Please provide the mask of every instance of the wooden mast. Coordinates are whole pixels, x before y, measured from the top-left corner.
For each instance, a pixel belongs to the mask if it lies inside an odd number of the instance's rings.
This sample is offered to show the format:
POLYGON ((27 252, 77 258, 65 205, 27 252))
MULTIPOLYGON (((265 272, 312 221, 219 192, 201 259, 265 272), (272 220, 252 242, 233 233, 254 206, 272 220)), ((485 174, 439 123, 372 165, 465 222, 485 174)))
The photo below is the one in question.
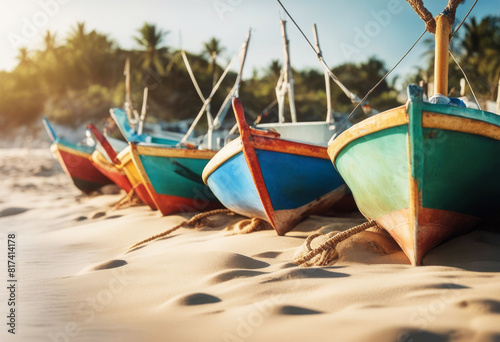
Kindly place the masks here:
POLYGON ((436 23, 435 44, 435 57, 434 80, 434 93, 448 96, 448 55, 449 39, 451 32, 451 24, 447 16, 440 14, 435 19, 436 23))

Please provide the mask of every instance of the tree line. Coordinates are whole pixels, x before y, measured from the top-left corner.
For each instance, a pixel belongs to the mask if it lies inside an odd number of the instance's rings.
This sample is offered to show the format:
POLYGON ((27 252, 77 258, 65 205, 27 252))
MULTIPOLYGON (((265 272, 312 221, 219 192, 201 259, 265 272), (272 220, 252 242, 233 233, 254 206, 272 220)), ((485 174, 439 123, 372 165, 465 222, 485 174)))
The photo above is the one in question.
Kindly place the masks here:
MULTIPOLYGON (((75 126, 91 121, 98 123, 107 119, 109 108, 122 106, 125 95, 123 70, 126 58, 131 60, 132 99, 137 109, 141 106, 143 87, 149 87, 148 116, 167 121, 190 119, 194 117, 202 105, 189 77, 180 53, 165 44, 166 31, 149 22, 137 29, 135 35, 136 49, 124 50, 107 35, 87 28, 81 21, 75 25, 64 39, 60 40, 54 32, 45 32, 43 49, 31 51, 20 47, 17 57, 18 64, 12 72, 0 71, 0 130, 7 130, 13 127, 32 124, 45 115, 55 122, 75 126)), ((453 39, 452 50, 475 86, 476 94, 483 100, 495 100, 500 70, 500 17, 489 16, 479 21, 473 18, 464 26, 462 35, 453 39)), ((281 69, 280 60, 275 59, 263 70, 254 70, 252 76, 243 81, 240 90, 240 96, 251 122, 267 108, 265 120, 271 121, 277 117, 277 110, 271 106, 276 97, 275 88, 281 69)), ((313 69, 298 70, 293 68, 295 83, 295 96, 298 120, 324 120, 326 113, 326 97, 323 73, 313 69)), ((387 71, 383 61, 375 57, 370 57, 363 63, 345 63, 331 69, 349 89, 361 96, 365 94, 387 71)), ((215 37, 204 43, 202 53, 187 53, 194 73, 205 96, 209 94, 216 80, 223 71, 217 60, 225 49, 215 37)), ((370 98, 371 106, 381 111, 398 105, 398 92, 394 82, 383 81, 370 98)), ((433 61, 430 57, 428 62, 422 63, 412 75, 407 75, 404 83, 425 81, 432 82, 433 61)), ((352 111, 353 105, 338 87, 332 85, 332 98, 335 112, 339 113, 352 111)), ((236 75, 230 71, 212 102, 212 108, 218 108, 232 86, 236 75)), ((451 64, 450 73, 450 84, 457 84, 462 75, 451 64)))

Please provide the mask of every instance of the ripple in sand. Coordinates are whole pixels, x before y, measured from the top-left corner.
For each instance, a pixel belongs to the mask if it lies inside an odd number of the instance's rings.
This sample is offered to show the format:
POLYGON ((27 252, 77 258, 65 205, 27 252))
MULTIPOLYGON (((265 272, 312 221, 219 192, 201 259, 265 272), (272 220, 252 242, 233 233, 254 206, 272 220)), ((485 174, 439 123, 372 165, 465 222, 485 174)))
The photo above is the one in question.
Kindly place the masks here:
POLYGON ((456 304, 459 308, 465 309, 475 314, 500 314, 500 301, 489 299, 470 299, 468 300, 462 300, 456 304))
POLYGON ((262 258, 275 258, 283 254, 283 252, 277 251, 267 251, 269 252, 258 253, 260 254, 253 255, 253 257, 262 258))
POLYGON ((125 260, 118 259, 114 259, 116 260, 111 260, 96 266, 91 269, 95 271, 99 270, 110 269, 120 267, 128 264, 127 263, 125 260))
POLYGON ((214 303, 221 302, 221 299, 215 296, 209 295, 211 294, 201 293, 195 293, 185 296, 184 296, 178 299, 178 303, 182 305, 189 306, 199 305, 210 304, 214 303))
POLYGON ((209 282, 213 284, 217 284, 235 279, 242 278, 247 278, 261 275, 267 273, 259 271, 247 270, 241 269, 243 270, 235 270, 223 271, 214 275, 210 277, 209 282))
POLYGON ((323 312, 306 308, 295 306, 289 305, 285 305, 277 308, 277 312, 278 314, 287 315, 307 315, 322 314, 323 312))
POLYGON ((220 268, 229 269, 227 268, 236 269, 256 269, 265 268, 269 266, 270 264, 266 262, 260 261, 247 256, 236 253, 221 253, 217 254, 212 254, 213 259, 212 264, 213 265, 217 263, 220 268))
POLYGON ((30 209, 25 208, 15 207, 10 207, 12 208, 7 208, 0 211, 0 217, 3 217, 17 215, 25 212, 29 210, 30 209))
POLYGON ((294 269, 287 269, 279 274, 271 278, 262 281, 261 283, 267 283, 286 280, 291 279, 300 279, 304 278, 314 279, 323 278, 321 279, 330 278, 336 278, 349 277, 350 275, 345 273, 335 272, 331 272, 324 269, 318 268, 296 268, 294 269))
POLYGON ((432 284, 428 286, 428 288, 435 289, 466 289, 470 288, 470 287, 463 285, 452 283, 441 283, 437 284, 432 284))

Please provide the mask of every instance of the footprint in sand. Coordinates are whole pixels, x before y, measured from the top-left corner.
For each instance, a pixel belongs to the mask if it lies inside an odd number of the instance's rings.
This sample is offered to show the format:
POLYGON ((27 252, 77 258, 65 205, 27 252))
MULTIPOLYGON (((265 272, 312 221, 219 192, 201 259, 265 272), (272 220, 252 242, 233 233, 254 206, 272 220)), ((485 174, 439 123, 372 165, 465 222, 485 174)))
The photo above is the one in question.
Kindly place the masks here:
POLYGON ((261 258, 269 258, 273 259, 276 258, 282 254, 283 254, 283 252, 277 251, 270 251, 266 252, 263 252, 252 256, 252 257, 261 258))
POLYGON ((0 218, 3 217, 17 215, 25 212, 29 210, 30 209, 25 208, 15 207, 10 207, 12 208, 7 208, 0 211, 0 218))
POLYGON ((123 216, 124 215, 114 215, 106 217, 106 220, 119 218, 123 216))
POLYGON ((110 269, 120 267, 128 264, 127 263, 125 260, 118 259, 114 259, 101 264, 94 267, 91 269, 95 271, 100 270, 110 269))
POLYGON ((322 314, 323 312, 311 309, 296 306, 288 305, 284 305, 276 308, 278 309, 276 309, 277 314, 288 315, 307 315, 322 314))
POLYGON ((92 219, 96 219, 102 217, 104 217, 106 214, 107 213, 102 211, 98 211, 96 212, 95 212, 89 215, 89 218, 92 219))
POLYGON ((247 278, 262 275, 262 274, 266 274, 265 272, 242 269, 240 270, 235 270, 223 271, 211 276, 208 282, 212 284, 217 284, 221 283, 235 279, 242 278, 247 278))
POLYGON ((185 306, 190 306, 199 305, 210 304, 214 303, 221 302, 221 299, 215 296, 209 295, 211 294, 201 293, 195 293, 185 296, 184 296, 178 299, 178 303, 185 306))
POLYGON ((286 280, 300 279, 304 279, 311 278, 309 279, 328 278, 337 278, 348 277, 351 275, 344 273, 336 272, 332 272, 324 269, 318 268, 296 268, 294 269, 285 269, 285 271, 277 273, 273 277, 266 279, 261 282, 262 284, 267 283, 286 280))
POLYGON ((489 299, 469 299, 467 300, 463 300, 457 303, 456 305, 461 308, 469 311, 474 314, 500 314, 500 301, 489 299))

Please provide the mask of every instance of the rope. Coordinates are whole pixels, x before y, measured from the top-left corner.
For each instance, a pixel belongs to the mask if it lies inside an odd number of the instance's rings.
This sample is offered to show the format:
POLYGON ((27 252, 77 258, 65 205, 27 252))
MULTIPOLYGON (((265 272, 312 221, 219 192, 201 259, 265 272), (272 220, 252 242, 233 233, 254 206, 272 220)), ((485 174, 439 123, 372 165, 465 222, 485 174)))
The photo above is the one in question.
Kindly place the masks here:
POLYGON ((450 49, 449 52, 455 62, 461 71, 469 87, 474 98, 474 100, 479 109, 482 110, 480 106, 474 91, 465 72, 451 51, 450 49))
POLYGON ((414 10, 425 23, 426 27, 426 31, 427 31, 434 34, 436 31, 436 23, 434 18, 431 12, 426 9, 424 5, 422 0, 407 0, 407 1, 411 6, 414 10))
POLYGON ((302 35, 315 53, 319 61, 321 62, 328 72, 329 75, 333 80, 341 89, 348 98, 354 103, 359 102, 359 97, 355 94, 348 90, 340 81, 337 76, 333 74, 333 73, 328 66, 322 56, 321 52, 317 51, 317 50, 313 45, 299 26, 288 11, 284 6, 280 0, 277 1, 302 35))
POLYGON ((300 249, 296 253, 293 258, 293 262, 301 266, 324 266, 328 264, 337 257, 337 252, 335 248, 337 244, 358 233, 372 227, 378 227, 377 223, 373 220, 372 220, 336 234, 330 233, 326 235, 328 239, 315 249, 312 249, 311 244, 312 240, 317 237, 324 234, 316 233, 309 236, 304 243, 304 247, 309 252, 305 253, 299 253, 300 249), (315 260, 310 260, 318 256, 320 257, 315 260))
POLYGON ((137 247, 154 240, 167 236, 182 227, 186 228, 190 228, 194 227, 207 217, 222 214, 228 214, 233 212, 227 209, 218 209, 210 211, 201 213, 194 216, 190 219, 183 222, 163 232, 150 237, 135 244, 130 247, 129 252, 137 247))
POLYGON ((456 10, 459 5, 465 1, 466 0, 449 0, 448 4, 445 9, 444 12, 448 14, 446 14, 452 26, 455 21, 455 16, 456 10))
POLYGON ((269 223, 263 220, 256 218, 252 218, 250 224, 249 224, 242 229, 234 232, 233 235, 238 235, 247 234, 263 230, 272 229, 272 228, 269 223))
POLYGON ((453 33, 450 38, 450 43, 451 41, 461 27, 464 22, 467 18, 477 3, 478 0, 475 0, 475 1, 463 19, 459 24, 453 33))
POLYGON ((336 137, 337 133, 341 131, 342 129, 360 106, 364 103, 371 93, 388 77, 404 59, 411 51, 425 34, 427 30, 424 30, 417 40, 413 44, 408 50, 394 66, 375 84, 366 94, 363 98, 356 106, 342 123, 339 128, 335 130, 328 144, 330 144, 336 137))
POLYGON ((115 211, 123 208, 126 206, 133 206, 142 202, 140 200, 136 195, 134 191, 136 187, 134 187, 124 196, 116 202, 116 203, 111 210, 111 211, 115 211), (134 204, 134 200, 135 198, 135 202, 134 204))

